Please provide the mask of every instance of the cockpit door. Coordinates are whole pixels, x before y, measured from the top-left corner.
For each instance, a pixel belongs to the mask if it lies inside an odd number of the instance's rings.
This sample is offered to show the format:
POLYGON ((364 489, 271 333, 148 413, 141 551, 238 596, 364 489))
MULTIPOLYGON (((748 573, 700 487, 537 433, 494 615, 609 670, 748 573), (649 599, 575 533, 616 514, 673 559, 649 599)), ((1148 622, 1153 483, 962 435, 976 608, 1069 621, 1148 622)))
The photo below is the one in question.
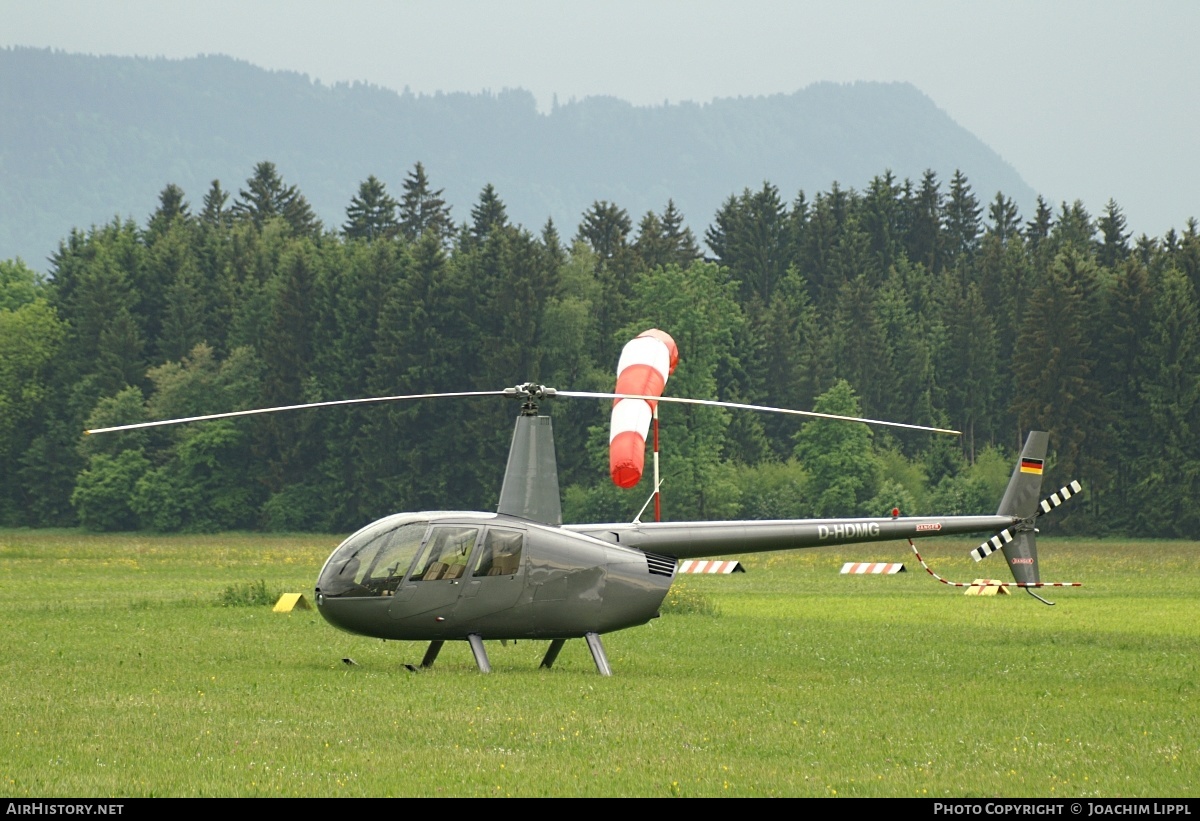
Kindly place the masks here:
POLYGON ((434 628, 448 617, 461 594, 479 534, 479 527, 456 525, 435 525, 430 528, 425 544, 393 598, 389 613, 393 619, 404 620, 413 619, 434 628))

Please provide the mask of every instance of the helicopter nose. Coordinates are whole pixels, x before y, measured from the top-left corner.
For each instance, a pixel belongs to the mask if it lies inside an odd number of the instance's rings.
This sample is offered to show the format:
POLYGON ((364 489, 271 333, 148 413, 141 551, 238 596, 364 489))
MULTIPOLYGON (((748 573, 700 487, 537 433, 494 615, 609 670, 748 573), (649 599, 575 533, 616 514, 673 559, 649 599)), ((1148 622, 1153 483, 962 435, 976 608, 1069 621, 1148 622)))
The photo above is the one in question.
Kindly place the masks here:
POLYGON ((330 594, 326 591, 317 591, 317 608, 323 618, 331 625, 347 632, 375 638, 392 639, 400 639, 405 637, 399 622, 388 613, 393 601, 392 596, 355 597, 342 597, 330 594))

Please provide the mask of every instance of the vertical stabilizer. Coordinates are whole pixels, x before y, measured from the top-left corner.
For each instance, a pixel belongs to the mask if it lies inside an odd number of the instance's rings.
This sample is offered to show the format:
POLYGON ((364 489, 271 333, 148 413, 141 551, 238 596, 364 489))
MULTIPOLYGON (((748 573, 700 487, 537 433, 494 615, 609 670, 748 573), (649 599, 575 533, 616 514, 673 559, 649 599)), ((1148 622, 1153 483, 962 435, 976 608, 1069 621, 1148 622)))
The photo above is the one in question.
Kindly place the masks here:
POLYGON ((1029 520, 1028 524, 1016 526, 1010 529, 1012 539, 1003 545, 1003 552, 1014 578, 1018 583, 1035 584, 1040 582, 1035 529, 1031 523, 1038 511, 1049 434, 1041 431, 1030 431, 997 512, 1002 515, 1009 515, 1029 520))
POLYGON ((508 461, 499 499, 498 512, 512 515, 555 526, 562 525, 561 504, 551 417, 522 414, 516 420, 508 461))
POLYGON ((1027 439, 997 512, 1001 515, 1008 515, 1026 518, 1034 516, 1037 512, 1048 442, 1048 433, 1040 431, 1031 431, 1028 435, 1027 439))

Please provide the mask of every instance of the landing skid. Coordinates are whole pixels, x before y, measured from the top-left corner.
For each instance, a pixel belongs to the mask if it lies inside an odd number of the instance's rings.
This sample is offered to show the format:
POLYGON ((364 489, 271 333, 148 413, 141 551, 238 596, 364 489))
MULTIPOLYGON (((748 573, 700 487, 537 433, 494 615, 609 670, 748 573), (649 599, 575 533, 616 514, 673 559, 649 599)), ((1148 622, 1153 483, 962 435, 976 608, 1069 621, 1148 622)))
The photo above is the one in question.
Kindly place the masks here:
MULTIPOLYGON (((612 670, 603 647, 599 633, 588 632, 585 637, 598 673, 603 676, 612 676, 612 670)), ((491 666, 480 634, 470 634, 467 638, 477 665, 481 673, 491 673, 491 666)), ((565 639, 553 639, 540 665, 544 669, 551 669, 565 643, 565 639)), ((431 642, 420 664, 420 669, 428 669, 432 667, 445 643, 442 639, 431 642)), ((416 670, 410 665, 404 665, 411 670, 416 670)))

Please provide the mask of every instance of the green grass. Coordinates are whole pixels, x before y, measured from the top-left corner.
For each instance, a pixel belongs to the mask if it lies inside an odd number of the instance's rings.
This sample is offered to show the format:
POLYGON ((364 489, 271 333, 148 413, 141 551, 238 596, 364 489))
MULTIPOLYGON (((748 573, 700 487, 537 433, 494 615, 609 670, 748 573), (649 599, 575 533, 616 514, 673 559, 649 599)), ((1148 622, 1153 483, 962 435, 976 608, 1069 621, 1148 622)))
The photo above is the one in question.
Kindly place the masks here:
MULTIPOLYGON (((0 794, 12 796, 429 796, 1119 796, 1200 796, 1200 546, 1193 543, 1042 539, 1042 571, 1047 580, 1084 581, 1084 588, 1050 591, 1058 606, 1046 608, 1023 593, 991 598, 967 597, 924 574, 902 544, 741 556, 746 575, 685 577, 679 608, 648 625, 604 637, 614 677, 599 677, 582 641, 568 642, 552 672, 538 669, 545 642, 488 643, 494 674, 478 674, 466 644, 449 643, 432 671, 412 674, 401 665, 420 661, 424 645, 359 638, 330 628, 314 610, 275 615, 267 605, 220 607, 225 590, 306 592, 337 537, 234 534, 189 537, 99 536, 70 531, 0 531, 0 614, 5 632, 0 672, 0 794), (906 561, 915 572, 889 577, 841 577, 842 561, 906 561)), ((984 575, 965 555, 972 543, 939 540, 921 552, 939 573, 957 581, 984 575)), ((993 576, 1004 571, 995 556, 985 566, 993 576)))
POLYGON ((227 586, 218 599, 219 604, 229 607, 246 606, 258 606, 273 605, 284 592, 280 590, 269 590, 264 580, 260 579, 254 582, 235 584, 227 586))

